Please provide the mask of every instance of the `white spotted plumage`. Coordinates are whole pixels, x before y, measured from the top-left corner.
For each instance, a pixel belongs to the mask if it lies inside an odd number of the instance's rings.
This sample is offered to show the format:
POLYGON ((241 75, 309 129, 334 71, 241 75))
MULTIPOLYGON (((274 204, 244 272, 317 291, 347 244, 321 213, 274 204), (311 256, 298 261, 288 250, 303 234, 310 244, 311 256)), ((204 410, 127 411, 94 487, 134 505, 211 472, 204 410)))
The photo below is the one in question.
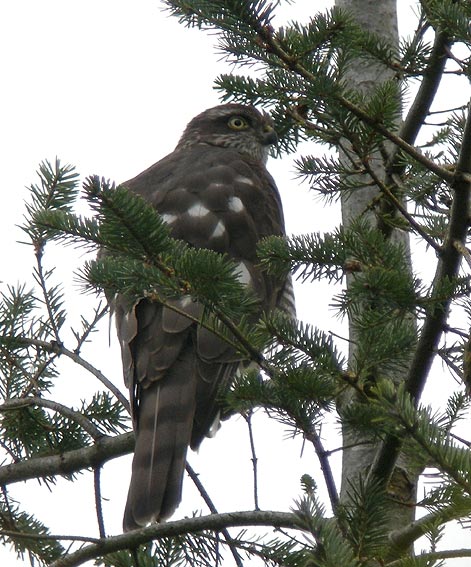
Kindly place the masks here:
POLYGON ((188 209, 188 214, 191 218, 192 217, 200 218, 205 216, 210 212, 202 203, 198 202, 197 202, 188 209))
MULTIPOLYGON (((187 447, 196 449, 212 427, 220 412, 220 400, 239 367, 248 363, 231 345, 197 322, 203 316, 204 306, 189 295, 168 298, 165 305, 151 300, 144 297, 136 302, 120 295, 112 299, 122 351, 125 380, 130 392, 136 441, 131 480, 123 524, 125 531, 141 526, 151 521, 162 521, 172 514, 180 502, 187 447)), ((261 271, 256 251, 258 241, 267 236, 285 234, 280 198, 273 180, 265 167, 269 146, 277 140, 270 118, 252 107, 236 104, 228 104, 209 109, 190 121, 174 152, 123 185, 153 204, 174 237, 187 242, 190 247, 205 247, 224 254, 235 262, 237 276, 244 285, 249 286, 259 301, 259 315, 276 307, 292 310, 290 280, 285 278, 279 280, 261 271), (240 130, 231 129, 231 120, 235 116, 245 126, 240 130)))
POLYGON ((244 206, 240 198, 238 197, 232 196, 228 201, 228 208, 232 211, 236 213, 240 213, 244 210, 244 206))

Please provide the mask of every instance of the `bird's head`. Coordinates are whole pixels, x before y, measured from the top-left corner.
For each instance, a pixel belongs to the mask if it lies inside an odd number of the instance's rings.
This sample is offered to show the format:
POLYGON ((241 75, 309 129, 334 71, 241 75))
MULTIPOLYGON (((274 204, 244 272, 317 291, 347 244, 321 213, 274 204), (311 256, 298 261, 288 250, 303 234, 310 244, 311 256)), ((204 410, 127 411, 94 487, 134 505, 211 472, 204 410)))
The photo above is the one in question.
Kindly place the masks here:
POLYGON ((187 148, 192 145, 203 144, 233 149, 252 158, 266 162, 269 146, 277 142, 277 137, 272 120, 268 114, 259 112, 255 107, 238 104, 225 104, 208 109, 197 116, 188 124, 178 144, 176 149, 187 148))

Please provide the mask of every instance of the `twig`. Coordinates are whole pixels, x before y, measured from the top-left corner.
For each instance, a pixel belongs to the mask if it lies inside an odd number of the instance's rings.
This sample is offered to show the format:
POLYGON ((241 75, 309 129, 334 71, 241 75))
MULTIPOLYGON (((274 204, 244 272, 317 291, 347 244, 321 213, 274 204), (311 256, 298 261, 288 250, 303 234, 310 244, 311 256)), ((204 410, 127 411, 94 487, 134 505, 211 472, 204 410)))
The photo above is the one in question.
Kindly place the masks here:
POLYGON ((463 380, 463 373, 461 369, 447 358, 446 353, 443 349, 438 349, 437 352, 438 356, 441 358, 443 363, 447 365, 451 372, 455 374, 457 379, 463 380))
MULTIPOLYGON (((8 488, 4 485, 1 486, 1 491, 3 495, 6 509, 8 516, 8 522, 9 524, 14 526, 16 522, 15 521, 15 517, 11 509, 10 501, 7 489, 8 488)), ((5 523, 5 518, 3 518, 3 522, 1 523, 5 523)))
MULTIPOLYGON (((205 488, 199 479, 198 475, 193 469, 187 461, 186 466, 186 470, 188 474, 194 483, 212 514, 219 514, 215 506, 205 488)), ((232 554, 235 562, 238 567, 243 567, 243 563, 241 558, 235 546, 234 541, 230 534, 226 528, 221 530, 222 534, 227 543, 232 554)))
POLYGON ((29 383, 25 389, 21 393, 21 397, 26 397, 32 393, 38 394, 38 379, 47 368, 55 361, 59 354, 54 353, 41 363, 38 367, 34 375, 28 375, 28 381, 29 383))
POLYGON ((252 457, 251 459, 253 467, 253 478, 254 500, 254 506, 255 510, 259 510, 258 491, 258 466, 257 468, 258 460, 256 455, 255 446, 253 432, 252 423, 251 419, 253 414, 254 413, 250 410, 244 417, 247 423, 249 435, 250 445, 252 457))
POLYGON ((339 501, 339 496, 337 491, 335 482, 328 458, 328 454, 325 450, 318 434, 313 428, 305 437, 312 443, 319 461, 324 478, 332 508, 334 514, 338 507, 339 501))
POLYGON ((347 444, 342 445, 334 449, 329 450, 325 450, 324 449, 323 454, 325 457, 329 457, 336 453, 340 452, 344 452, 344 451, 355 447, 362 446, 371 445, 374 443, 371 441, 361 441, 363 442, 358 442, 347 444))
MULTIPOLYGON (((407 210, 404 205, 385 184, 381 184, 381 190, 386 197, 397 209, 417 233, 426 241, 429 246, 433 248, 437 254, 441 254, 442 250, 441 246, 430 236, 407 210)), ((402 182, 398 174, 393 174, 392 179, 397 187, 401 188, 402 182)))
POLYGON ((61 342, 59 332, 54 314, 54 311, 50 302, 46 282, 46 278, 43 271, 42 260, 44 249, 44 242, 34 243, 35 249, 35 253, 37 264, 37 281, 40 286, 46 307, 50 324, 55 338, 59 344, 61 342))
POLYGON ((49 534, 38 534, 26 532, 22 532, 14 530, 8 530, 0 529, 0 536, 3 536, 13 538, 18 538, 35 540, 42 541, 66 541, 90 543, 95 544, 99 544, 101 540, 97 538, 94 538, 86 536, 61 535, 49 534))
MULTIPOLYGON (((27 396, 38 387, 37 380, 44 370, 59 356, 55 353, 46 360, 40 363, 34 375, 30 375, 25 369, 22 364, 20 364, 15 356, 6 348, 0 344, 0 353, 3 358, 8 361, 9 365, 19 370, 28 383, 28 384, 21 393, 22 398, 27 396)), ((6 390, 8 391, 10 387, 6 386, 6 390)), ((4 339, 9 337, 1 337, 4 339)))
POLYGON ((101 500, 101 484, 100 480, 101 474, 101 467, 97 466, 94 470, 94 482, 95 504, 96 512, 100 538, 106 537, 101 500))
POLYGON ((458 441, 463 444, 469 448, 471 448, 471 441, 469 441, 455 434, 451 433, 450 432, 450 436, 454 439, 458 441))
MULTIPOLYGON (((397 209, 410 225, 439 255, 442 251, 442 249, 438 243, 431 237, 427 234, 421 226, 407 210, 403 203, 398 199, 385 183, 379 178, 371 167, 366 159, 363 162, 364 166, 367 170, 369 175, 388 201, 397 209)), ((395 184, 400 188, 401 181, 398 175, 393 175, 392 177, 395 184)))
POLYGON ((191 315, 185 311, 172 304, 167 303, 164 298, 160 297, 154 298, 148 298, 152 301, 157 301, 173 311, 193 321, 199 325, 209 330, 228 344, 237 350, 241 345, 245 350, 247 355, 270 375, 273 375, 273 370, 268 364, 262 353, 253 347, 249 340, 244 336, 235 323, 224 314, 217 306, 213 306, 212 310, 219 321, 233 334, 237 341, 235 342, 225 336, 212 326, 206 323, 199 318, 191 315))
POLYGON ((95 326, 101 319, 109 310, 109 305, 107 304, 101 309, 101 301, 95 309, 95 314, 91 322, 86 322, 87 326, 84 331, 81 335, 77 334, 76 333, 77 345, 74 351, 77 354, 79 354, 81 348, 86 341, 91 332, 94 330, 95 326))
POLYGON ((85 415, 66 406, 55 401, 49 400, 39 397, 26 397, 24 398, 17 398, 8 400, 0 405, 0 412, 16 410, 24 407, 35 406, 43 407, 54 411, 77 423, 85 431, 91 436, 94 441, 100 440, 104 435, 85 415))
MULTIPOLYGON (((460 106, 447 109, 443 110, 429 111, 428 114, 430 116, 437 114, 441 114, 453 112, 464 111, 466 107, 466 105, 460 105, 460 106)), ((446 123, 443 123, 439 125, 443 125, 446 123)))
POLYGON ((63 345, 55 342, 50 342, 27 337, 13 337, 16 342, 39 347, 47 351, 66 356, 87 370, 97 378, 106 388, 110 390, 121 403, 128 413, 130 413, 130 409, 129 402, 119 389, 109 380, 106 377, 103 373, 81 357, 80 355, 68 349, 63 345))
POLYGON ((471 255, 469 251, 465 245, 460 241, 457 240, 453 242, 454 246, 463 257, 467 263, 469 268, 471 268, 471 255))

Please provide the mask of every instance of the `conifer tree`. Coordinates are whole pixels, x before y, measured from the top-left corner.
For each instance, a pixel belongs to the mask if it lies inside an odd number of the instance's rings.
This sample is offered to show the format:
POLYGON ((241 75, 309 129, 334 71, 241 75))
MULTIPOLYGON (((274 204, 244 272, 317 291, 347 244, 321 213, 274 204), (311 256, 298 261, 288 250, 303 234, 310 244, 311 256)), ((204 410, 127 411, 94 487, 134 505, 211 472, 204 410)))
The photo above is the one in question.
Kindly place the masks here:
POLYGON ((342 356, 343 341, 320 328, 273 313, 253 327, 243 324, 251 302, 235 277, 233 264, 216 254, 197 251, 171 239, 161 218, 142 200, 98 177, 87 177, 80 194, 78 173, 59 162, 40 164, 38 182, 32 185, 23 226, 36 254, 34 282, 4 289, 0 305, 1 446, 5 456, 0 471, 0 537, 36 565, 75 566, 91 559, 108 566, 217 565, 222 554, 225 564, 336 567, 404 567, 442 565, 455 557, 471 557, 471 549, 436 549, 445 528, 452 520, 469 521, 471 514, 471 441, 457 436, 455 426, 468 412, 471 381, 469 273, 471 256, 466 246, 471 182, 471 128, 469 112, 471 5, 463 0, 420 0, 415 34, 398 39, 395 1, 339 0, 330 11, 313 14, 309 22, 292 22, 279 30, 272 24, 278 3, 265 0, 165 0, 170 13, 187 25, 217 32, 218 47, 243 73, 220 76, 216 82, 223 99, 265 106, 273 113, 280 138, 279 152, 292 152, 301 141, 322 146, 325 155, 303 155, 295 162, 300 178, 308 179, 314 193, 328 202, 341 201, 343 222, 328 233, 265 239, 259 246, 260 262, 272 273, 291 271, 298 280, 342 282, 342 291, 332 299, 338 313, 349 319, 349 357, 342 356), (257 510, 217 513, 194 472, 188 471, 207 499, 211 513, 166 523, 107 538, 100 503, 100 467, 109 460, 132 451, 133 437, 128 428, 128 402, 112 382, 81 356, 82 347, 108 310, 102 301, 74 334, 75 345, 64 344, 62 331, 67 319, 65 300, 42 256, 50 241, 113 252, 110 258, 85 262, 79 273, 86 288, 151 297, 158 286, 160 300, 182 289, 203 301, 218 321, 218 333, 226 334, 262 369, 241 375, 224 398, 228 415, 260 409, 303 437, 319 459, 323 478, 314 478, 307 470, 301 481, 303 493, 291 512, 257 510), (13 502, 8 493, 9 484, 33 478, 52 486, 58 477, 72 479, 87 468, 94 471, 98 526, 95 540, 70 542, 55 535, 28 511, 28 502, 13 502), (94 398, 69 406, 54 400, 58 356, 67 357, 98 379, 94 398), (455 391, 441 392, 447 403, 441 412, 420 402, 436 359, 458 380, 455 391), (343 465, 341 485, 336 484, 321 427, 330 415, 337 415, 343 431, 343 465), (462 79, 463 106, 448 108, 437 102, 446 73, 462 79), (420 278, 410 254, 411 245, 427 254, 435 273, 429 281, 420 278), (435 485, 422 497, 416 489, 422 471, 434 471, 435 485), (86 200, 93 213, 79 217, 73 209, 78 199, 86 200), (413 545, 423 535, 429 539, 428 549, 414 552, 413 545), (326 485, 329 502, 322 502, 317 487, 326 485), (276 536, 260 537, 262 527, 268 534, 277 529, 276 536))

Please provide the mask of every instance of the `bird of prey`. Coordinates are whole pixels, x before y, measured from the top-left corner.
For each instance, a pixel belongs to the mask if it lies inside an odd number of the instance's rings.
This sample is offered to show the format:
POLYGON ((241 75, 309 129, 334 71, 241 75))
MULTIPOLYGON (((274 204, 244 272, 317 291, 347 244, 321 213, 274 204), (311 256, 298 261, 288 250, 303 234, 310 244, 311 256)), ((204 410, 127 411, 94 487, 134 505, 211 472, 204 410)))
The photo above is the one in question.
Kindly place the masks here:
MULTIPOLYGON (((187 449, 196 449, 218 419, 220 393, 229 386, 242 360, 226 342, 195 322, 202 312, 202 306, 185 295, 165 305, 144 298, 132 304, 125 296, 116 296, 113 303, 122 355, 125 382, 130 392, 135 440, 132 475, 122 528, 128 531, 155 521, 162 521, 171 516, 180 502, 187 449)), ((190 121, 174 151, 123 185, 152 204, 170 228, 172 236, 185 241, 194 247, 210 249, 225 254, 237 263, 240 280, 252 289, 259 301, 260 314, 278 308, 292 313, 294 304, 290 277, 279 281, 261 271, 256 254, 257 242, 268 235, 284 235, 284 223, 281 201, 274 181, 265 167, 269 146, 277 141, 271 118, 248 105, 225 104, 206 110, 190 121)))

